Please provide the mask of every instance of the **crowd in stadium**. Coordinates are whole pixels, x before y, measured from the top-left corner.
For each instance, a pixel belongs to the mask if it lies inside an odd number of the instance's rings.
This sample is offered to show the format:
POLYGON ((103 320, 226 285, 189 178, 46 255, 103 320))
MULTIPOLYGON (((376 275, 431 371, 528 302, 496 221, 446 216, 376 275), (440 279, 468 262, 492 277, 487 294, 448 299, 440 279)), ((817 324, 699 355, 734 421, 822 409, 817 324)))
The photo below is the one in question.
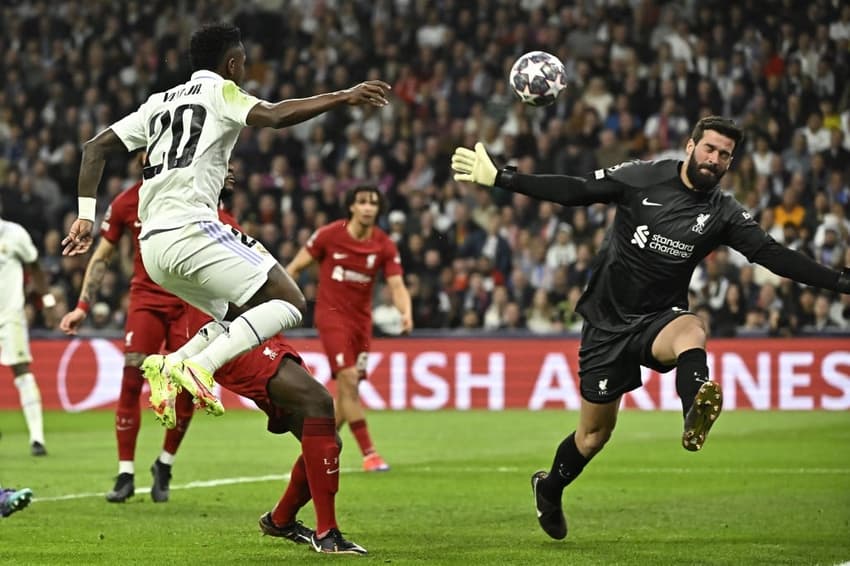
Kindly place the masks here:
MULTIPOLYGON (((365 183, 378 185, 389 205, 382 223, 400 248, 417 328, 526 329, 535 333, 578 332, 582 322, 574 310, 614 210, 603 205, 568 209, 518 195, 452 181, 449 160, 453 148, 482 140, 498 162, 515 164, 521 172, 581 175, 628 160, 682 156, 693 124, 706 114, 734 117, 747 133, 730 172, 721 180, 721 190, 732 193, 776 240, 836 269, 850 263, 850 5, 822 0, 760 3, 625 1, 564 3, 559 1, 281 0, 230 2, 13 1, 0 7, 0 74, 0 217, 23 224, 39 248, 61 315, 77 300, 87 257, 62 257, 59 243, 75 215, 81 147, 94 134, 134 109, 151 94, 188 79, 187 39, 198 23, 220 18, 240 26, 248 55, 245 89, 271 101, 345 88, 366 78, 379 78, 393 85, 391 105, 337 110, 286 130, 244 130, 231 162, 239 184, 224 204, 285 266, 316 228, 343 216, 342 197, 349 188, 365 183), (566 65, 571 85, 552 106, 536 109, 517 102, 505 79, 514 60, 524 52, 538 49, 556 54, 566 65)), ((733 250, 720 249, 702 264, 691 282, 691 309, 705 318, 713 336, 798 334, 850 330, 850 297, 804 288, 751 264, 733 250)), ((132 264, 125 241, 122 260, 107 275, 89 320, 93 330, 122 328, 132 264)), ((140 178, 139 161, 130 157, 109 160, 98 200, 100 216, 111 199, 140 178)), ((387 292, 375 297, 376 325, 392 325, 387 292)), ((34 294, 29 311, 34 326, 53 328, 57 321, 42 317, 34 294)), ((299 281, 308 300, 316 296, 315 274, 305 273, 299 281)))

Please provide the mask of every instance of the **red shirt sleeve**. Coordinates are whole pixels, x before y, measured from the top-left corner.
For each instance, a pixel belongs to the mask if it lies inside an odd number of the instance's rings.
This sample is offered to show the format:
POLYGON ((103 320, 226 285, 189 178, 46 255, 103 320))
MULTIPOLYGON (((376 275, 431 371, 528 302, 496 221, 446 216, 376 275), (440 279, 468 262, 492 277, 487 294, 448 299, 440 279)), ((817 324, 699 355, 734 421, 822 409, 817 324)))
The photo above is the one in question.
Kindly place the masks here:
POLYGON ((326 254, 326 249, 328 237, 327 234, 331 225, 327 225, 327 226, 317 229, 304 245, 310 255, 316 260, 321 261, 326 254))
POLYGON ((126 206, 128 199, 122 198, 128 193, 124 192, 116 197, 107 209, 101 224, 101 236, 114 245, 119 241, 126 226, 133 221, 134 211, 131 211, 128 217, 128 207, 126 206))
POLYGON ((391 238, 387 237, 383 250, 383 269, 385 278, 396 275, 403 275, 403 270, 399 253, 397 247, 391 238))

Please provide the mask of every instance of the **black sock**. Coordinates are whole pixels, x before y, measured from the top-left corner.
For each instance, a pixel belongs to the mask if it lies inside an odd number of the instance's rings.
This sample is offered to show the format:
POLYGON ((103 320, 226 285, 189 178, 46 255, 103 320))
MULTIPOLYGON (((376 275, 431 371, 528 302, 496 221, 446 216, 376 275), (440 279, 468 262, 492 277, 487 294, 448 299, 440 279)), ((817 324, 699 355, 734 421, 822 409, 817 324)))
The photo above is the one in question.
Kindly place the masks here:
POLYGON ((706 351, 701 348, 694 348, 683 352, 678 356, 677 363, 676 388, 682 402, 684 416, 693 404, 696 395, 703 382, 708 381, 708 371, 706 355, 706 351))
POLYGON ((575 431, 561 442, 556 452, 552 467, 546 479, 538 482, 538 489, 548 501, 560 501, 564 488, 572 482, 582 471, 589 460, 579 452, 575 443, 575 431))

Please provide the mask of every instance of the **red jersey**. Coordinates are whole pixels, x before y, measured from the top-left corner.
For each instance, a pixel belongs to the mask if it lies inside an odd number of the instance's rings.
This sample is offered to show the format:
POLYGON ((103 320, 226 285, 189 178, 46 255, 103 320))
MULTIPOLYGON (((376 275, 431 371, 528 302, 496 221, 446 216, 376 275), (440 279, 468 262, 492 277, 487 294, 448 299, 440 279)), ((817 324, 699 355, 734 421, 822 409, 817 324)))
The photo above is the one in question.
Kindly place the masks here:
POLYGON ((241 394, 240 384, 252 383, 256 378, 268 378, 275 375, 286 354, 292 355, 300 358, 296 350, 288 344, 282 335, 276 335, 264 341, 260 346, 254 348, 230 361, 215 372, 215 380, 224 387, 241 394))
POLYGON ((134 253, 134 263, 133 276, 131 282, 131 293, 141 293, 172 297, 173 295, 164 290, 151 280, 142 262, 141 253, 139 252, 138 239, 141 229, 141 223, 138 216, 139 190, 142 183, 140 181, 116 196, 105 213, 101 226, 101 234, 109 242, 116 246, 124 231, 129 231, 132 236, 132 241, 134 253))
POLYGON ((370 326, 373 288, 378 271, 383 269, 384 277, 404 274, 396 245, 384 231, 375 226, 370 237, 364 240, 355 240, 347 230, 347 220, 339 220, 317 230, 307 242, 306 249, 320 266, 315 318, 317 327, 325 325, 355 324, 359 326, 370 326))
MULTIPOLYGON (((140 181, 116 196, 106 211, 101 226, 101 235, 113 245, 117 245, 125 230, 131 232, 134 255, 134 263, 133 276, 131 282, 131 292, 138 293, 152 294, 160 297, 177 298, 172 294, 167 292, 151 280, 143 264, 138 240, 141 229, 141 224, 138 214, 139 192, 142 183, 140 181)), ((219 218, 224 223, 241 230, 235 219, 226 211, 219 209, 219 218)))
MULTIPOLYGON (((223 386, 242 395, 242 389, 257 378, 267 378, 275 375, 278 367, 286 354, 301 359, 297 351, 288 343, 282 335, 278 334, 268 339, 258 346, 238 356, 227 363, 215 372, 215 380, 223 386)), ((204 325, 212 320, 208 315, 190 306, 185 312, 180 324, 185 324, 187 334, 193 335, 204 325)))

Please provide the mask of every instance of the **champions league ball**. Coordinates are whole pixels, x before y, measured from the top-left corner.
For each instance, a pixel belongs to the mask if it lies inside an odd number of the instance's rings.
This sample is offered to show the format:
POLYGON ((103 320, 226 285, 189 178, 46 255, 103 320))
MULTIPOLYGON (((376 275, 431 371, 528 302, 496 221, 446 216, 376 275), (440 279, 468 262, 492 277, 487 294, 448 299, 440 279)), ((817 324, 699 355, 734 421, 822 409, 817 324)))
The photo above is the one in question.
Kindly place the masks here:
POLYGON ((510 72, 509 79, 511 87, 523 103, 533 106, 545 106, 553 103, 567 84, 566 71, 562 62, 552 54, 541 51, 533 51, 524 54, 516 60, 510 72))

